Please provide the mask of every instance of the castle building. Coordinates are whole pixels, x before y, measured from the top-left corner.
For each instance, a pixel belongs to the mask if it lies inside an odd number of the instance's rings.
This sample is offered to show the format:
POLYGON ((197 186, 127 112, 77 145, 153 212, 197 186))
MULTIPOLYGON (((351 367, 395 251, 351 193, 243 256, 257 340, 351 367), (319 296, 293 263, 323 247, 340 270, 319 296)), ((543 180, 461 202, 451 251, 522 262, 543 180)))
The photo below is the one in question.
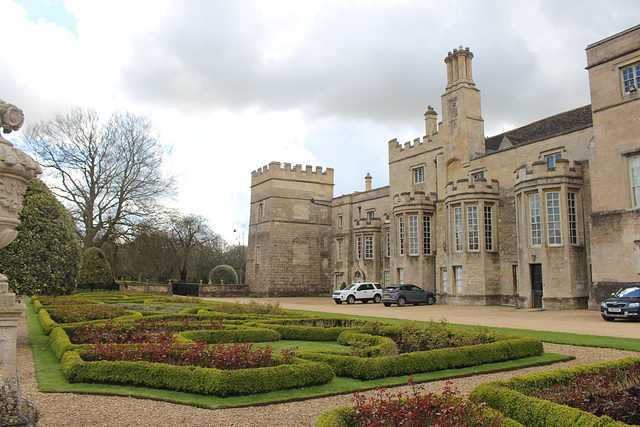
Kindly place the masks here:
POLYGON ((430 105, 424 115, 425 135, 410 142, 389 141, 389 186, 371 189, 371 175, 365 177, 365 191, 333 197, 333 170, 272 162, 252 172, 250 218, 246 281, 251 292, 267 296, 327 295, 343 283, 375 281, 385 284, 412 283, 437 292, 439 303, 495 305, 556 309, 597 308, 601 300, 625 283, 640 282, 640 46, 640 25, 587 46, 587 65, 592 103, 486 139, 479 91, 472 77, 473 53, 467 48, 455 49, 445 57, 447 83, 441 99, 441 120, 430 105))

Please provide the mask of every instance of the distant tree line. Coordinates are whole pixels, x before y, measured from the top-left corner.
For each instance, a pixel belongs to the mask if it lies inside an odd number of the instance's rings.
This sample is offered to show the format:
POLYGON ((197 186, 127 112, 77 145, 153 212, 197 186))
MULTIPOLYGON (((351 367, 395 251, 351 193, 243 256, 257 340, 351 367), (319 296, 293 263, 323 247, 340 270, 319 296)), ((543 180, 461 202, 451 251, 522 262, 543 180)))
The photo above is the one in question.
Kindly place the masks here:
POLYGON ((48 185, 38 181, 25 196, 25 208, 21 215, 23 238, 5 248, 5 257, 0 260, 0 272, 5 271, 14 287, 20 282, 20 271, 28 274, 32 283, 28 289, 15 289, 28 294, 30 289, 38 289, 37 283, 48 280, 43 286, 56 294, 67 293, 76 287, 70 283, 80 267, 80 250, 84 252, 91 248, 98 248, 104 253, 116 280, 208 282, 209 273, 217 265, 224 264, 232 266, 243 284, 246 253, 243 230, 238 235, 237 243, 230 243, 214 232, 204 217, 167 209, 164 202, 173 198, 176 190, 175 181, 164 166, 166 148, 161 144, 149 119, 145 116, 116 112, 104 123, 94 110, 75 108, 68 113, 26 127, 21 144, 22 149, 32 154, 45 169, 44 179, 48 185), (50 224, 50 213, 61 206, 60 220, 50 224), (69 255, 65 260, 60 257, 60 244, 69 255), (33 255, 30 265, 25 257, 30 250, 33 255), (45 212, 29 220, 26 216, 35 213, 45 212), (4 265, 10 258, 17 267, 4 265), (68 265, 63 276, 60 265, 68 265))

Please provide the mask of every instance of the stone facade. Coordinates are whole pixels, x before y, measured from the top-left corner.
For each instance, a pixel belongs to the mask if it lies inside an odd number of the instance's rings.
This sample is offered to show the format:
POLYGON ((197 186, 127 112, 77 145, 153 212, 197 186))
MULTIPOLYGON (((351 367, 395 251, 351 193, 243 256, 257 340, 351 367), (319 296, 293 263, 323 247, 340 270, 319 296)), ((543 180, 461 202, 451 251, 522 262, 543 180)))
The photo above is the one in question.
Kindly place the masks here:
POLYGON ((441 304, 499 304, 556 309, 597 308, 600 301, 619 285, 640 280, 640 107, 640 25, 586 47, 592 103, 486 139, 479 91, 472 76, 473 53, 466 48, 455 49, 445 57, 447 84, 441 99, 442 120, 430 105, 425 114, 425 136, 404 143, 388 141, 389 186, 372 189, 370 174, 365 177, 366 191, 333 198, 333 172, 274 162, 252 173, 252 192, 247 281, 251 292, 266 295, 327 294, 345 282, 378 281, 384 284, 414 283, 437 292, 441 304))

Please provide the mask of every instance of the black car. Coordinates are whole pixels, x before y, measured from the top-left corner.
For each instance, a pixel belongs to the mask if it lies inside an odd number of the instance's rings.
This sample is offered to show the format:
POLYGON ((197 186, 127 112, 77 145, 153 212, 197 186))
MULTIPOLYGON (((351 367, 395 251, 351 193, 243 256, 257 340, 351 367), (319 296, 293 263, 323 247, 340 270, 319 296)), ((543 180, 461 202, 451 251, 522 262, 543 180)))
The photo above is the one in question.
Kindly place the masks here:
POLYGON ((435 304, 436 300, 436 296, 433 291, 425 290, 417 286, 409 284, 404 284, 400 285, 388 286, 383 293, 382 298, 383 304, 388 307, 392 304, 396 304, 400 307, 404 307, 407 303, 410 304, 418 305, 421 303, 425 303, 429 305, 435 304))
POLYGON ((616 318, 631 319, 640 320, 640 283, 622 287, 609 298, 601 303, 601 315, 604 320, 608 321, 612 321, 616 318))

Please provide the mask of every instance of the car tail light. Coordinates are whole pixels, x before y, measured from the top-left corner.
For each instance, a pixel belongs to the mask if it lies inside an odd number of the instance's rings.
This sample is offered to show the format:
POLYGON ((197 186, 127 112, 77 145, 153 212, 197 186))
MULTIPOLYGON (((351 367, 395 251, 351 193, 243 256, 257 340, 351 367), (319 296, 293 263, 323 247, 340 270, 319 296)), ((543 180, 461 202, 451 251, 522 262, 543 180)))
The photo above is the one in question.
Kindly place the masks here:
POLYGON ((388 292, 388 293, 393 294, 397 293, 399 291, 395 290, 391 290, 389 291, 388 292))

